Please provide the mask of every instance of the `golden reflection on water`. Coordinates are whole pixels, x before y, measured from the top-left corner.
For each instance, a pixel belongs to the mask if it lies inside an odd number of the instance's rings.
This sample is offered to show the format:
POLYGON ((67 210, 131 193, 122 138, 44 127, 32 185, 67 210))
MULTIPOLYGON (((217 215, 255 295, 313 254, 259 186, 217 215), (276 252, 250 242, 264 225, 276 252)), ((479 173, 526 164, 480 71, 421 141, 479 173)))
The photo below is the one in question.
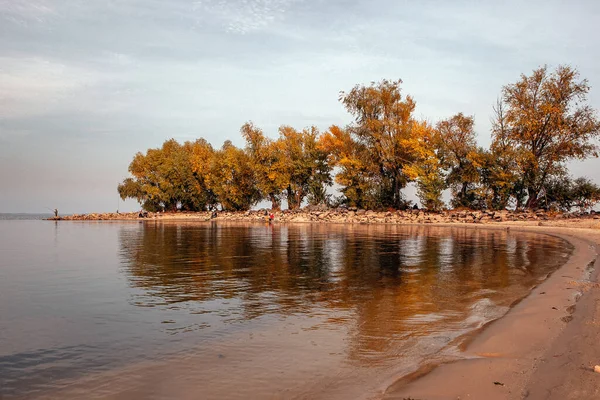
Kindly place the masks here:
POLYGON ((451 227, 371 225, 282 225, 166 222, 41 224, 17 222, 0 225, 4 238, 0 270, 0 336, 0 398, 73 399, 255 399, 290 398, 325 399, 372 398, 396 378, 410 372, 424 362, 436 362, 459 355, 456 347, 466 334, 506 312, 509 306, 560 265, 572 248, 556 237, 500 230, 451 227))

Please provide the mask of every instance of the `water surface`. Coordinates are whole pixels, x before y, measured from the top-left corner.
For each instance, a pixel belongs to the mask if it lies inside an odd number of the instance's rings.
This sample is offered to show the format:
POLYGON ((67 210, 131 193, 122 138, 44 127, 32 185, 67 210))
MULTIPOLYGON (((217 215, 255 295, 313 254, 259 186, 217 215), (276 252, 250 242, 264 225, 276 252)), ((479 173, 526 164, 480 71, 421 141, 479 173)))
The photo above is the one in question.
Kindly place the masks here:
POLYGON ((413 226, 219 224, 215 223, 2 221, 0 230, 0 398, 201 398, 205 399, 284 398, 368 398, 377 394, 396 378, 417 368, 421 363, 460 356, 457 346, 465 334, 504 314, 510 306, 565 261, 572 248, 562 240, 551 236, 480 229, 413 226))

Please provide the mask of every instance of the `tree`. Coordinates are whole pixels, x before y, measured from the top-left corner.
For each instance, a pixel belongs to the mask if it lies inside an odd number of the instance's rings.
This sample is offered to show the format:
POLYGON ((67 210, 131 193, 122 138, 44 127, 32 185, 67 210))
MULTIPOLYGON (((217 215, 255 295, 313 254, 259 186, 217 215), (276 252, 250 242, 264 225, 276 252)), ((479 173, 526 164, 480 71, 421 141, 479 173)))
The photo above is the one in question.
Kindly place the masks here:
POLYGON ((340 99, 346 108, 354 117, 354 123, 348 128, 355 141, 365 148, 365 152, 369 154, 371 160, 365 165, 369 170, 370 178, 376 181, 377 185, 369 185, 378 188, 377 201, 384 207, 402 208, 404 200, 401 190, 410 182, 415 180, 418 175, 417 164, 427 158, 428 151, 425 139, 419 133, 418 126, 413 116, 416 104, 410 96, 403 97, 401 91, 401 80, 393 81, 383 80, 378 83, 373 83, 369 86, 356 86, 348 93, 341 92, 340 99))
POLYGON ((574 205, 582 211, 585 211, 591 209, 600 202, 600 187, 585 177, 579 177, 573 181, 572 196, 574 201, 574 205))
POLYGON ((129 171, 133 177, 125 179, 117 188, 122 199, 129 198, 134 198, 140 202, 145 210, 152 211, 174 211, 178 209, 193 211, 201 210, 206 207, 207 201, 202 185, 198 184, 197 176, 190 167, 190 161, 193 145, 188 143, 181 145, 173 139, 164 142, 160 149, 149 149, 145 154, 137 153, 129 167, 129 171))
POLYGON ((133 178, 125 178, 123 182, 118 185, 117 189, 120 196, 122 200, 129 198, 137 200, 140 204, 144 204, 147 199, 147 195, 142 186, 138 181, 133 178))
POLYGON ((369 155, 364 144, 356 142, 353 138, 349 130, 333 125, 329 129, 320 139, 320 145, 328 155, 327 160, 331 168, 338 167, 338 172, 335 176, 335 182, 340 186, 340 190, 345 198, 344 202, 349 205, 361 208, 373 208, 374 190, 374 181, 375 175, 370 167, 369 155))
POLYGON ((567 161, 599 155, 595 141, 600 135, 600 124, 595 111, 587 104, 588 80, 580 80, 577 70, 567 66, 560 66, 553 71, 544 66, 513 84, 504 86, 494 112, 492 123, 492 142, 489 149, 477 148, 473 117, 459 113, 432 126, 414 117, 416 102, 401 92, 402 81, 383 80, 366 85, 357 85, 348 92, 341 92, 339 99, 354 119, 347 127, 332 126, 323 135, 314 127, 298 130, 284 125, 279 128, 279 137, 272 140, 250 122, 242 126, 241 133, 246 143, 243 151, 228 141, 217 151, 204 138, 181 144, 172 139, 165 141, 161 147, 136 154, 129 166, 130 176, 117 186, 121 198, 135 198, 148 211, 201 210, 212 209, 219 204, 223 210, 247 210, 263 198, 269 200, 273 209, 279 209, 284 198, 290 209, 298 208, 307 201, 311 204, 329 203, 327 188, 332 185, 332 171, 343 195, 340 201, 352 206, 372 209, 403 208, 407 205, 402 192, 408 183, 415 182, 423 206, 432 210, 443 208, 442 191, 452 189, 452 207, 501 209, 509 207, 537 207, 541 200, 561 209, 590 208, 598 201, 598 187, 584 177, 574 180, 568 177, 567 161))
POLYGON ((561 176, 554 176, 549 179, 545 187, 541 202, 546 208, 569 212, 574 205, 573 192, 573 182, 571 178, 565 174, 561 176))
POLYGON ((439 211, 444 207, 444 203, 442 199, 442 195, 447 186, 446 185, 445 179, 442 168, 440 168, 439 161, 437 158, 433 157, 419 165, 419 176, 417 180, 417 195, 423 208, 433 211, 439 211))
POLYGON ((330 173, 331 167, 327 162, 328 156, 325 148, 319 145, 319 139, 320 135, 317 129, 313 127, 299 131, 289 126, 283 126, 279 128, 280 136, 278 143, 287 167, 288 185, 286 189, 287 199, 289 209, 299 208, 307 195, 312 204, 325 202, 325 187, 332 185, 332 179, 330 173))
POLYGON ((281 144, 266 137, 261 130, 249 122, 243 125, 241 129, 242 135, 246 141, 246 152, 250 159, 255 175, 257 187, 261 194, 261 197, 271 201, 271 208, 278 210, 281 206, 281 197, 284 190, 288 187, 290 179, 287 161, 284 156, 281 144))
POLYGON ((185 146, 189 148, 190 156, 189 160, 192 174, 194 178, 193 182, 195 197, 194 202, 196 210, 214 209, 218 203, 217 195, 209 187, 208 182, 210 169, 215 153, 213 147, 205 139, 201 138, 192 143, 186 141, 185 146))
POLYGON ((587 103, 587 95, 590 88, 586 79, 579 80, 579 74, 577 70, 568 66, 559 66, 553 73, 545 66, 533 71, 531 76, 522 75, 518 82, 503 87, 501 100, 504 131, 506 143, 515 149, 518 155, 518 165, 521 183, 526 192, 527 198, 526 207, 533 208, 537 207, 539 195, 549 178, 563 170, 565 162, 572 159, 584 159, 591 156, 597 157, 597 145, 591 141, 600 134, 600 125, 595 112, 587 103))
POLYGON ((248 210, 260 200, 260 193, 255 183, 255 178, 250 158, 243 150, 236 147, 229 141, 226 141, 220 150, 215 153, 211 163, 209 175, 207 177, 207 183, 210 190, 215 193, 223 210, 234 211, 244 211, 248 210))
POLYGON ((477 186, 480 181, 480 177, 476 162, 478 150, 474 130, 474 120, 472 116, 466 116, 460 113, 448 119, 440 121, 436 128, 437 134, 436 141, 441 167, 447 171, 446 182, 451 189, 453 198, 451 202, 453 207, 474 207, 477 196, 477 186))
POLYGON ((492 119, 492 142, 489 150, 479 148, 477 162, 480 173, 482 185, 480 189, 480 196, 485 202, 488 209, 497 210, 508 208, 510 202, 514 201, 514 205, 518 210, 525 201, 526 195, 523 185, 522 172, 519 162, 522 157, 523 150, 515 147, 510 139, 507 124, 505 106, 499 99, 494 109, 494 115, 492 119))
POLYGON ((574 180, 566 174, 558 177, 553 177, 548 182, 545 188, 544 194, 542 198, 547 207, 569 212, 575 207, 579 208, 582 212, 594 207, 600 200, 600 187, 584 177, 580 177, 574 180))
POLYGON ((329 155, 326 148, 321 145, 321 135, 314 129, 316 135, 312 133, 313 129, 311 129, 311 134, 307 136, 305 144, 305 149, 309 156, 313 160, 311 176, 308 183, 308 189, 307 198, 309 205, 327 204, 327 188, 333 185, 333 179, 331 173, 332 168, 328 162, 329 155))

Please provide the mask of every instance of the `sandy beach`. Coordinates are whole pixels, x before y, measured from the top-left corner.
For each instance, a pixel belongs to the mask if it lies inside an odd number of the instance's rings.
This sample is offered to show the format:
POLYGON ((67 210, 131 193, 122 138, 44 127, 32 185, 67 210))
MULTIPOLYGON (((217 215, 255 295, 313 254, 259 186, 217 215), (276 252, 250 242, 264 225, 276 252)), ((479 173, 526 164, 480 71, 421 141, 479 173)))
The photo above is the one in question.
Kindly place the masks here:
POLYGON ((557 235, 566 239, 576 247, 573 254, 565 265, 554 273, 504 316, 485 327, 464 349, 464 360, 443 365, 426 367, 411 376, 399 380, 386 391, 383 399, 558 399, 594 399, 600 397, 600 374, 593 372, 594 365, 600 364, 600 350, 597 345, 600 323, 600 295, 597 270, 594 266, 600 234, 597 230, 585 228, 545 227, 513 227, 513 229, 557 235))

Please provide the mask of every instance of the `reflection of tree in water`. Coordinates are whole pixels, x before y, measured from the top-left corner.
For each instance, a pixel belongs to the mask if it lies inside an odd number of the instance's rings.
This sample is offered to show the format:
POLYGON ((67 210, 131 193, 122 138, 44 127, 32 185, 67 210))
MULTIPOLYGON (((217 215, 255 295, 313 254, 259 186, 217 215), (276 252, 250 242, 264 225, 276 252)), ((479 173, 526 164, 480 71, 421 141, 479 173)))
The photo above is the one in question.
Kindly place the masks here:
POLYGON ((482 298, 490 298, 495 304, 507 306, 527 293, 529 289, 564 260, 561 255, 566 253, 565 244, 560 240, 547 236, 509 234, 505 231, 461 228, 411 227, 404 231, 407 236, 398 240, 389 240, 394 231, 383 235, 384 244, 377 246, 380 250, 379 266, 395 262, 404 273, 401 287, 388 286, 383 290, 372 291, 370 300, 356 303, 356 339, 351 343, 354 356, 362 359, 372 357, 381 361, 381 353, 390 355, 390 349, 411 350, 406 346, 397 345, 415 336, 435 334, 444 334, 450 323, 461 323, 470 312, 469 307, 482 298))
POLYGON ((255 311, 279 310, 300 307, 316 292, 326 289, 329 282, 327 257, 323 253, 323 246, 306 234, 294 234, 290 238, 287 228, 275 228, 261 225, 229 227, 222 225, 145 224, 138 229, 123 228, 120 233, 121 255, 127 266, 127 271, 132 285, 147 289, 152 303, 143 305, 171 304, 189 301, 201 302, 216 299, 240 298, 251 314, 255 311))
POLYGON ((211 300, 234 299, 238 302, 243 320, 271 313, 283 314, 341 311, 352 315, 352 343, 350 351, 361 358, 379 354, 406 337, 407 332, 416 335, 435 332, 436 326, 464 318, 467 307, 484 296, 503 305, 523 296, 535 283, 562 262, 566 250, 563 241, 549 236, 510 233, 500 230, 412 226, 316 225, 248 225, 159 223, 125 227, 120 232, 121 254, 131 285, 145 290, 146 295, 138 300, 141 306, 168 305, 184 302, 191 309, 211 300), (443 316, 443 321, 430 316, 443 316))

